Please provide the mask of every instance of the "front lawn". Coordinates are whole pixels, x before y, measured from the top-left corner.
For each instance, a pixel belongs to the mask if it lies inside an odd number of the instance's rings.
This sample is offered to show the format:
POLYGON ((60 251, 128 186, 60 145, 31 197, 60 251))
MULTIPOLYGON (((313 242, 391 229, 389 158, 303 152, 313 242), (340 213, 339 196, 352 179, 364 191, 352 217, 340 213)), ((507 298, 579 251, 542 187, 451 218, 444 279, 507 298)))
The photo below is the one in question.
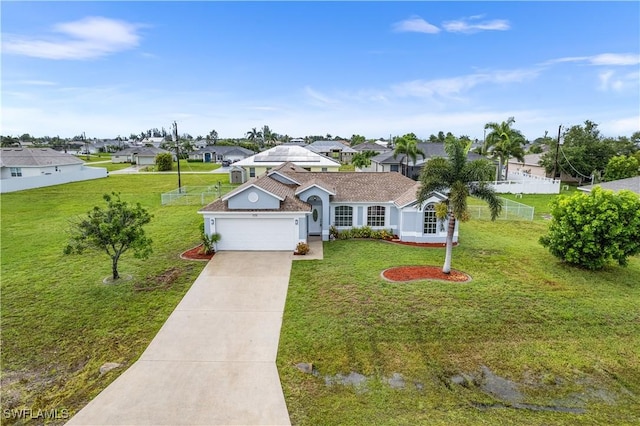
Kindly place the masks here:
MULTIPOLYGON (((160 194, 176 188, 175 175, 135 175, 113 175, 107 178, 5 194, 1 196, 1 258, 2 382, 2 409, 67 410, 73 415, 138 358, 203 268, 204 263, 180 260, 178 254, 200 243, 199 226, 202 220, 196 205, 161 207, 160 194), (110 275, 110 258, 103 253, 89 252, 81 256, 63 256, 69 219, 84 214, 94 206, 105 206, 102 195, 113 191, 120 192, 123 200, 140 203, 155 216, 145 229, 152 239, 154 252, 148 260, 136 260, 128 253, 121 259, 119 269, 122 275, 131 274, 134 279, 115 285, 102 285, 102 279, 110 275), (100 366, 108 362, 122 363, 123 367, 104 375, 99 374, 100 366)), ((226 175, 191 174, 183 176, 183 185, 211 185, 218 181, 229 182, 226 175)))
POLYGON ((420 424, 524 424, 529 425, 638 424, 640 416, 640 257, 631 258, 628 268, 612 267, 602 272, 589 272, 562 265, 536 242, 545 231, 548 222, 493 222, 474 220, 461 225, 460 245, 454 249, 453 267, 470 274, 474 280, 465 284, 425 281, 392 284, 380 278, 381 270, 398 265, 442 265, 444 249, 425 249, 374 241, 334 241, 324 243, 324 261, 294 262, 286 304, 277 363, 292 423, 305 425, 420 424), (501 388, 516 390, 514 395, 491 394, 489 388, 481 389, 486 377, 495 374, 501 388), (313 363, 316 373, 307 375, 294 366, 299 363, 313 363))

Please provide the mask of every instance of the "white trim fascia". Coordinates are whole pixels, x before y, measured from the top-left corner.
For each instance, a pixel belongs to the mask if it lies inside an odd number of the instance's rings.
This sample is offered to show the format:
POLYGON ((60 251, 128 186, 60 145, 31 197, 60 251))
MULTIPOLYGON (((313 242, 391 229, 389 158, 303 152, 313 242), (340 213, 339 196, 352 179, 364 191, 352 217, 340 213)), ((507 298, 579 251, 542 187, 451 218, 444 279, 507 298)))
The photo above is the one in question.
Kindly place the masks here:
POLYGON ((261 191, 272 196, 280 201, 284 201, 284 198, 277 195, 258 186, 253 183, 241 189, 234 192, 231 192, 221 198, 223 200, 221 201, 226 201, 243 192, 250 188, 253 188, 261 191))
POLYGON ((296 197, 297 196, 301 193, 306 191, 314 187, 315 187, 322 190, 330 195, 336 196, 335 195, 337 194, 325 188, 318 184, 315 183, 311 185, 306 187, 297 189, 295 193, 296 197))

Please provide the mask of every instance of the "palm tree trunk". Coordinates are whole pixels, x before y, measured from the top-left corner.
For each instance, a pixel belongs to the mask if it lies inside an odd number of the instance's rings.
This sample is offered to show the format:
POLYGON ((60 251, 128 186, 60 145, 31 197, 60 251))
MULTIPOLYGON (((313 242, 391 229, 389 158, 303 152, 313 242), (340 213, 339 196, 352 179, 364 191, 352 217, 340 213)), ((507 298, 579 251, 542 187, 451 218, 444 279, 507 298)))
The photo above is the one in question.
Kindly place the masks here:
POLYGON ((450 213, 447 233, 446 242, 446 249, 445 260, 442 271, 443 273, 448 274, 451 272, 452 254, 453 240, 456 220, 454 215, 450 213))

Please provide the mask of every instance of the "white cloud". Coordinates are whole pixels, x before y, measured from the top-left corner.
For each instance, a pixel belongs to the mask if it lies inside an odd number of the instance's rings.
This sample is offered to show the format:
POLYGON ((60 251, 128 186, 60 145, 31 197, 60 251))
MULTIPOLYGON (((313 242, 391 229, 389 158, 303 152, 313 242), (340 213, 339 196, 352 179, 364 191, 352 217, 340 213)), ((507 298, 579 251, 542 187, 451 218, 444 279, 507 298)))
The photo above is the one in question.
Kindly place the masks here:
POLYGON ((430 34, 435 34, 441 31, 437 26, 431 24, 423 19, 419 17, 413 17, 393 24, 394 31, 399 32, 414 32, 430 34))
POLYGON ((523 69, 521 70, 514 70, 479 73, 456 77, 430 80, 416 80, 397 84, 392 86, 392 91, 399 96, 422 97, 431 97, 438 96, 447 98, 457 96, 481 84, 494 84, 515 83, 534 78, 538 75, 539 69, 523 69))
POLYGON ((140 26, 126 22, 102 17, 87 17, 78 21, 56 24, 51 30, 58 35, 45 37, 30 37, 19 35, 7 34, 3 35, 2 49, 3 53, 27 56, 45 59, 64 60, 79 60, 99 58, 114 53, 131 49, 138 46, 140 39, 138 32, 140 26))
POLYGON ((478 20, 483 18, 483 15, 477 15, 452 21, 445 21, 442 25, 445 30, 449 32, 460 33, 474 33, 482 31, 505 31, 510 29, 510 25, 507 20, 499 19, 481 21, 477 22, 478 20))
POLYGON ((628 54, 630 53, 623 54, 605 53, 591 56, 587 56, 565 57, 556 59, 546 62, 546 64, 573 62, 582 62, 598 66, 628 66, 640 64, 640 55, 636 54, 628 54))
POLYGON ((335 104, 336 100, 329 97, 315 90, 308 86, 304 87, 304 92, 315 104, 326 105, 335 104))

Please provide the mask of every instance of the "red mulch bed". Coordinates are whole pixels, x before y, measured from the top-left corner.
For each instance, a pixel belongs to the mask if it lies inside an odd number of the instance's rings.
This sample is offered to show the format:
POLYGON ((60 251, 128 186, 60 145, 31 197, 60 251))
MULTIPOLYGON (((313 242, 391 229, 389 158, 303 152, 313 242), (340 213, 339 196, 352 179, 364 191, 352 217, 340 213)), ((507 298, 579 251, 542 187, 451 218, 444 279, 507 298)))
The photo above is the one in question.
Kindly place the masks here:
POLYGON ((461 271, 453 270, 448 274, 443 273, 441 267, 431 266, 406 266, 402 267, 396 267, 384 270, 381 275, 389 281, 398 282, 404 282, 416 280, 422 280, 426 279, 431 280, 439 280, 453 282, 466 282, 471 280, 471 277, 461 271))
MULTIPOLYGON (((408 242, 397 240, 384 240, 391 243, 403 245, 414 246, 414 247, 437 248, 442 248, 446 247, 446 243, 424 243, 412 242, 408 242)), ((454 247, 458 245, 456 241, 453 245, 454 247)))
POLYGON ((182 259, 191 260, 210 260, 214 255, 215 254, 206 255, 201 253, 202 245, 200 245, 193 248, 182 253, 180 256, 182 259))

